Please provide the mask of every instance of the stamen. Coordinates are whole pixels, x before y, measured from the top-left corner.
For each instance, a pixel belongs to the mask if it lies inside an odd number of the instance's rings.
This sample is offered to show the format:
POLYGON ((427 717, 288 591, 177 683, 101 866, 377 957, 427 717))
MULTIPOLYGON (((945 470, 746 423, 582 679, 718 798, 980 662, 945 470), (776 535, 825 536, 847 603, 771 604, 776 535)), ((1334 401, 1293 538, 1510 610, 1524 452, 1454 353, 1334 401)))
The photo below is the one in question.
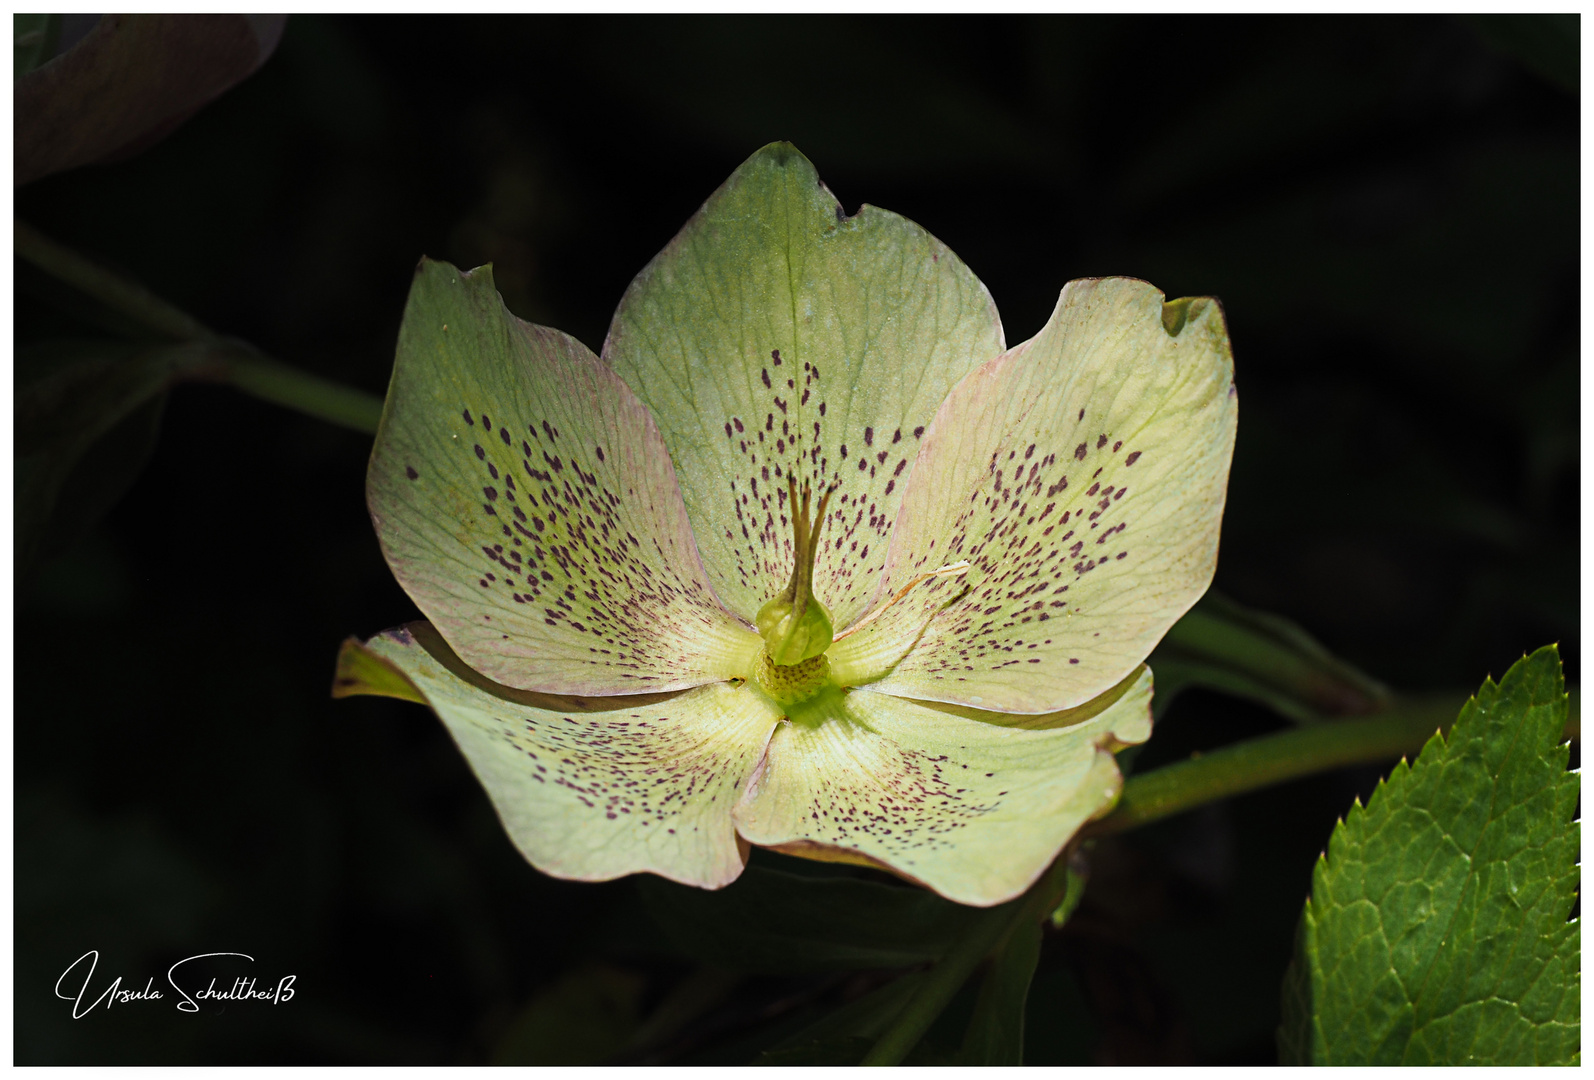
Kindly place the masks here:
POLYGON ((968 560, 961 560, 917 576, 901 588, 886 602, 869 613, 833 639, 838 642, 855 633, 877 619, 919 585, 933 578, 948 576, 960 576, 968 570, 971 564, 968 560))

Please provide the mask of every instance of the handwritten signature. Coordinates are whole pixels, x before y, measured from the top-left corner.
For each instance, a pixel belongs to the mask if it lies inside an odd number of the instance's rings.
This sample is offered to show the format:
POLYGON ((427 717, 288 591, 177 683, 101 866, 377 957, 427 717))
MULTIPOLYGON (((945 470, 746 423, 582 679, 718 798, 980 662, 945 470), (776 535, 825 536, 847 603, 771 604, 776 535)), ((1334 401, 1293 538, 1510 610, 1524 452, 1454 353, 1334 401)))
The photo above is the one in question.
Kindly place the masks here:
MULTIPOLYGON (((284 1004, 292 1000, 295 994, 296 975, 282 976, 273 987, 269 983, 263 988, 257 988, 257 978, 245 976, 234 977, 231 987, 219 989, 214 977, 206 988, 190 992, 177 983, 177 971, 184 965, 197 960, 216 957, 239 957, 252 963, 255 958, 239 952, 215 952, 188 957, 174 963, 167 971, 167 982, 179 998, 175 1008, 188 1013, 200 1012, 200 1001, 284 1004)), ((78 1020, 103 1004, 108 1011, 113 1005, 163 1000, 167 995, 153 985, 153 977, 149 977, 144 988, 124 988, 122 976, 118 976, 95 998, 85 1006, 99 957, 99 950, 90 950, 69 965, 57 981, 54 992, 59 999, 73 1001, 72 1017, 78 1020), (63 986, 74 971, 81 968, 87 960, 87 967, 75 993, 63 992, 63 986)))

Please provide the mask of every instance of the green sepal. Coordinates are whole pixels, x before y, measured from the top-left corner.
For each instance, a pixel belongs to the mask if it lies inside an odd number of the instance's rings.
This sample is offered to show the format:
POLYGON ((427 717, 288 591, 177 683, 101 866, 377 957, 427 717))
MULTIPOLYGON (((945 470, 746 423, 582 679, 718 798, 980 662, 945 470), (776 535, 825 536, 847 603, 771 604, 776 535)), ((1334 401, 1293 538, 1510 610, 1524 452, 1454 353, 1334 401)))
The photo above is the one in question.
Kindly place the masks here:
POLYGON ((484 788, 509 837, 532 866, 553 876, 590 882, 649 871, 702 888, 718 888, 738 878, 748 851, 731 824, 731 810, 779 714, 752 688, 718 683, 669 694, 586 697, 542 694, 497 684, 463 662, 431 625, 419 621, 345 646, 334 695, 375 694, 409 699, 412 687, 444 723, 484 788))
POLYGON ((424 259, 416 271, 400 329, 394 367, 367 475, 367 500, 382 550, 397 580, 463 661, 498 683, 545 693, 602 696, 673 690, 746 676, 761 642, 723 607, 705 580, 670 459, 653 418, 614 372, 568 334, 522 322, 504 307, 488 266, 469 272, 424 259))

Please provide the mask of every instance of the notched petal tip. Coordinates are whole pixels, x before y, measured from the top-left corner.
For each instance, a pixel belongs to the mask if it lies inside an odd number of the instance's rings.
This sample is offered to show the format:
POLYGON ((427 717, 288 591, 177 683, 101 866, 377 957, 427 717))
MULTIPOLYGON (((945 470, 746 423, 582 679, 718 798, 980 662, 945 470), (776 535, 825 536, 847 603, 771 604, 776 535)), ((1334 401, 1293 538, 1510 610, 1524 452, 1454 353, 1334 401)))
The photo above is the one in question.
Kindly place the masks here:
POLYGON ((810 170, 814 168, 809 160, 792 142, 785 140, 775 140, 762 147, 749 158, 749 162, 766 157, 777 165, 786 166, 796 162, 810 170))
POLYGON ((412 284, 412 289, 419 287, 453 287, 464 285, 475 291, 489 290, 496 298, 496 288, 493 271, 494 264, 489 262, 470 269, 462 269, 449 261, 422 255, 415 269, 416 282, 412 284))
POLYGON ((1044 713, 1084 703, 1131 672, 1212 581, 1235 424, 1232 359, 1219 303, 1205 296, 1168 302, 1154 285, 1130 277, 1070 281, 1042 333, 990 362, 954 390, 935 416, 893 534, 882 591, 897 587, 925 567, 953 557, 970 560, 967 594, 938 608, 926 624, 905 618, 880 629, 914 645, 874 689, 914 699, 945 701, 1006 712, 1044 713))
POLYGON ((1165 302, 1162 306, 1162 325, 1170 337, 1178 337, 1190 316, 1198 316, 1207 304, 1206 298, 1191 298, 1187 297, 1165 302))

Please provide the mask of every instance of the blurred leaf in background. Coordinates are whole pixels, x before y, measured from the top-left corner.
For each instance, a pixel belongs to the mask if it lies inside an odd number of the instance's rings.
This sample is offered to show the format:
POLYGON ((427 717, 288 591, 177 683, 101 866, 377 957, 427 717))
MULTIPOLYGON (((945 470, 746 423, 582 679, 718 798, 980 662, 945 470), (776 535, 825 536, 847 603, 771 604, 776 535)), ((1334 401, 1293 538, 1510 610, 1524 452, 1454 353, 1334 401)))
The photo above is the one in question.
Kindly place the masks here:
POLYGON ((638 1029, 639 1001, 645 984, 641 976, 605 964, 576 969, 533 999, 518 1013, 492 1053, 492 1065, 582 1065, 599 1063, 626 1045, 638 1029))
POLYGON ((17 186, 71 168, 137 153, 170 133, 201 107, 256 70, 276 50, 287 16, 204 15, 102 15, 75 41, 70 25, 63 36, 62 16, 18 16, 16 24, 18 73, 14 83, 14 173, 17 186))
POLYGON ((142 346, 106 341, 54 341, 24 346, 16 354, 15 441, 15 537, 17 566, 26 569, 44 552, 64 550, 81 537, 124 494, 153 452, 167 389, 176 372, 193 361, 194 346, 142 346))
POLYGON ((750 866, 736 882, 719 891, 704 891, 646 875, 639 887, 653 917, 680 949, 701 960, 734 970, 783 973, 858 968, 905 967, 935 959, 945 951, 958 931, 967 924, 972 910, 942 899, 924 889, 843 878, 808 877, 750 866))
POLYGON ((1530 68, 1562 89, 1576 95, 1580 80, 1580 16, 1573 13, 1558 14, 1495 14, 1466 16, 1467 20, 1482 37, 1496 48, 1519 59, 1530 68))
POLYGON ((1251 610, 1211 590, 1168 633, 1149 659, 1157 680, 1153 710, 1159 718, 1186 687, 1201 686, 1257 701, 1296 723, 1315 723, 1333 716, 1369 713, 1389 703, 1389 689, 1331 654, 1299 626, 1277 616, 1251 610))
POLYGON ((53 55, 57 49, 61 31, 61 16, 40 14, 13 14, 14 45, 14 62, 13 73, 14 81, 31 71, 53 55))

